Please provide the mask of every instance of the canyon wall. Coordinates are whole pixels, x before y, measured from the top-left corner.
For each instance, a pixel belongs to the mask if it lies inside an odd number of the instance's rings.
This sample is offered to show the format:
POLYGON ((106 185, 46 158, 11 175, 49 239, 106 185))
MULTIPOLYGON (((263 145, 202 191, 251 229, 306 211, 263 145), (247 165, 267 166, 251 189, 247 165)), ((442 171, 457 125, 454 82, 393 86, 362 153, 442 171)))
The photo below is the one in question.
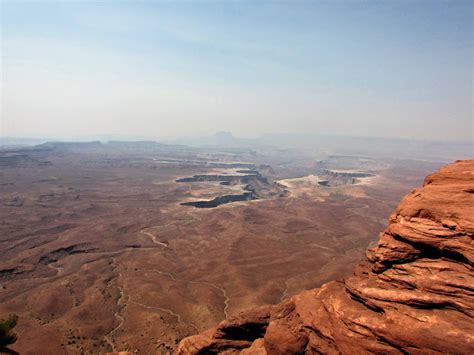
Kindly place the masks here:
POLYGON ((403 199, 397 209, 390 217, 388 227, 381 233, 378 245, 367 251, 367 260, 358 265, 351 276, 343 280, 330 282, 317 289, 306 291, 278 304, 249 311, 230 318, 204 333, 183 339, 179 345, 178 354, 236 353, 251 354, 341 353, 346 354, 375 353, 395 354, 412 353, 422 354, 445 353, 474 354, 474 275, 473 271, 474 253, 474 160, 456 162, 427 177, 422 188, 415 189, 403 199))

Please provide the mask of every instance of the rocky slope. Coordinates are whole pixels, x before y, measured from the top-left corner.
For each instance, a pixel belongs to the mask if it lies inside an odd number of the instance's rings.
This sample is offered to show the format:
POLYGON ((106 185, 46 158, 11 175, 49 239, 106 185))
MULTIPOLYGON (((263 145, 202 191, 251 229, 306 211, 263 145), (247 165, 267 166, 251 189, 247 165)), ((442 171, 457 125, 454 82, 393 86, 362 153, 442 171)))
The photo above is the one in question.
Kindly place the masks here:
POLYGON ((383 353, 388 354, 411 353, 425 354, 442 353, 474 354, 474 275, 473 271, 474 253, 474 160, 456 162, 427 177, 422 188, 416 189, 404 198, 390 218, 388 227, 381 233, 378 246, 367 251, 367 261, 357 266, 352 276, 344 280, 329 282, 320 288, 301 293, 275 306, 261 308, 227 319, 205 333, 183 339, 178 348, 178 354, 237 353, 250 354, 333 353, 383 353))

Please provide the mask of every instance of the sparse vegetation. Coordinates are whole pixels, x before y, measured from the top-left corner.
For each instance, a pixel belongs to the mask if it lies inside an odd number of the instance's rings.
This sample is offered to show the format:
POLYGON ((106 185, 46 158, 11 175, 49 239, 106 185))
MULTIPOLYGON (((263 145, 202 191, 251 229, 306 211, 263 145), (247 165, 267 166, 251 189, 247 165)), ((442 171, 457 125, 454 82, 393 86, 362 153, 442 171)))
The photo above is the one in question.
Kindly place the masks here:
POLYGON ((10 314, 7 319, 0 319, 0 348, 5 347, 16 342, 17 338, 16 334, 11 330, 16 326, 18 320, 18 316, 14 314, 10 314))

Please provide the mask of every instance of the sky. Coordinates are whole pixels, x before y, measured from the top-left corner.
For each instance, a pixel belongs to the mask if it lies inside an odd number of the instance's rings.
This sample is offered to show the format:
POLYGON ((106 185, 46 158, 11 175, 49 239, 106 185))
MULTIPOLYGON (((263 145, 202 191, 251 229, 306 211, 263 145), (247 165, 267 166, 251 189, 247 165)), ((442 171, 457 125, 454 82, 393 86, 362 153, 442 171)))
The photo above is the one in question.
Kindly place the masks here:
POLYGON ((337 134, 354 136, 389 137, 429 140, 473 140, 473 56, 472 1, 405 0, 261 1, 26 1, 0 0, 1 16, 1 99, 0 136, 74 139, 95 136, 122 136, 170 139, 186 136, 202 136, 218 131, 230 131, 238 137, 251 137, 271 133, 337 134))

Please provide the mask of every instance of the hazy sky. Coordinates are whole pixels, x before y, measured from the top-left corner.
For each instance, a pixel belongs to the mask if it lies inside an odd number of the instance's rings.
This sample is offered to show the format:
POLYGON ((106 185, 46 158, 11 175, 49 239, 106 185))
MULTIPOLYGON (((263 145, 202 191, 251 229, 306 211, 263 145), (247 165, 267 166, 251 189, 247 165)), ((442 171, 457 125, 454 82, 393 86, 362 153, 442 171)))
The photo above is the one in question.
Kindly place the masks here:
POLYGON ((207 134, 220 130, 228 130, 239 136, 253 136, 271 132, 319 133, 435 139, 473 139, 472 100, 473 69, 472 1, 401 0, 393 1, 194 1, 190 2, 132 1, 0 1, 2 13, 2 64, 1 136, 78 137, 96 135, 135 135, 159 138, 207 134))

